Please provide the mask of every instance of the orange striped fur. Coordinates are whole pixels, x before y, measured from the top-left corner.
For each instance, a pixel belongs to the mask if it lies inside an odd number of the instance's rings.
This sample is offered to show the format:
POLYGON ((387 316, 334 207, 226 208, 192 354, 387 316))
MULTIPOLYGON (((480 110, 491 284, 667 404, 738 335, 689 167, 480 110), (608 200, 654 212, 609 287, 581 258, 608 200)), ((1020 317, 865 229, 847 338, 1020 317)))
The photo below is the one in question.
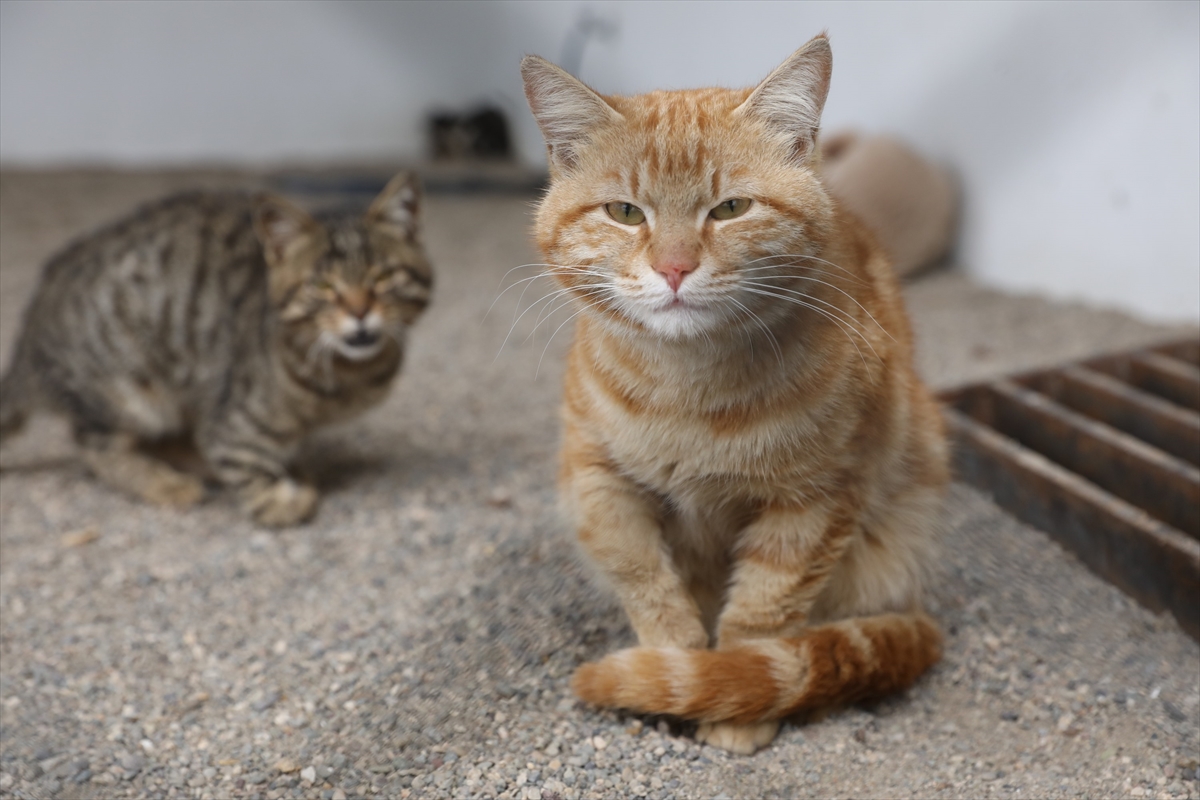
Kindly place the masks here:
POLYGON ((940 657, 940 634, 933 620, 922 614, 891 614, 858 618, 815 627, 796 638, 749 640, 727 650, 639 647, 622 650, 596 662, 579 667, 571 685, 581 698, 596 705, 626 708, 646 713, 665 713, 706 722, 747 724, 814 710, 830 705, 865 701, 907 688, 940 657))
POLYGON ((564 386, 561 497, 583 549, 620 598, 641 645, 580 668, 574 686, 589 702, 702 720, 701 739, 744 753, 769 742, 784 715, 905 689, 938 658, 940 636, 920 608, 947 477, 947 453, 938 409, 913 370, 911 334, 893 271, 872 236, 828 195, 817 176, 817 130, 832 67, 828 41, 820 35, 798 51, 754 90, 707 89, 604 98, 549 63, 531 56, 522 65, 528 99, 547 140, 552 182, 537 212, 536 237, 554 276, 581 307, 564 386))

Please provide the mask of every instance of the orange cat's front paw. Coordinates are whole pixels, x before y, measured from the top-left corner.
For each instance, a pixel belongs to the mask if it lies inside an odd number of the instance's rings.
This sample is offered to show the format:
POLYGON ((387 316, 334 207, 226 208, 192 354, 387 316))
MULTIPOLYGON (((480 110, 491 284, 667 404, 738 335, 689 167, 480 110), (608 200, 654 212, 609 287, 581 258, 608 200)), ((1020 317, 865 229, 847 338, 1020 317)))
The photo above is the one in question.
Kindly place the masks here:
POLYGON ((724 749, 737 754, 750 755, 770 743, 779 731, 780 723, 777 719, 761 722, 741 725, 725 722, 701 724, 696 733, 696 739, 700 742, 724 749))
POLYGON ((649 625, 645 622, 635 626, 639 644, 646 647, 673 647, 687 649, 707 649, 709 642, 708 634, 698 619, 681 618, 672 620, 654 620, 649 625))

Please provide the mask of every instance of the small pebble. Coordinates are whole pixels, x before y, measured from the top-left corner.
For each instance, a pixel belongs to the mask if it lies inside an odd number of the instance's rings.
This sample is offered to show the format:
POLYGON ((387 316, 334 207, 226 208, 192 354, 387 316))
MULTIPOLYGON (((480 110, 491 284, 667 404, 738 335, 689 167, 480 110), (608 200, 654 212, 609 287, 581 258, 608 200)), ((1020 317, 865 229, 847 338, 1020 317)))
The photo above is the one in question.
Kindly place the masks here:
POLYGON ((252 704, 253 711, 262 712, 267 710, 276 704, 282 696, 278 691, 273 691, 267 693, 262 699, 252 704))
POLYGON ((91 543, 99 539, 100 535, 96 529, 89 527, 63 534, 60 540, 63 547, 70 548, 77 548, 91 543))
POLYGON ((1163 707, 1169 717, 1176 722, 1182 722, 1187 719, 1187 715, 1167 698, 1163 697, 1161 701, 1163 707))
POLYGON ((144 758, 136 754, 132 754, 121 758, 119 761, 121 767, 130 777, 143 769, 145 761, 144 758))

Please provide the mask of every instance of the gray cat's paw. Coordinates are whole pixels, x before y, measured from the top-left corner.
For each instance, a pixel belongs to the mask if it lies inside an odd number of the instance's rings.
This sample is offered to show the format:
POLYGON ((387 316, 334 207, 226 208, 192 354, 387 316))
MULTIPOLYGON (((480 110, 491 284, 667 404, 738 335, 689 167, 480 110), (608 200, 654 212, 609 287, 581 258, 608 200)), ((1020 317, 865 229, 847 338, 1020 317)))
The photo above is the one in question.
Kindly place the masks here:
POLYGON ((726 722, 701 724, 696 733, 696 740, 737 754, 750 755, 770 743, 779 731, 780 723, 777 719, 762 722, 740 725, 726 722))
POLYGON ((163 469, 139 489, 145 500, 154 504, 182 509, 191 508, 202 500, 205 494, 204 482, 197 477, 163 469))
POLYGON ((313 487, 288 480, 282 480, 274 483, 247 499, 247 510, 256 522, 267 527, 285 527, 297 525, 310 519, 316 511, 319 494, 313 487))

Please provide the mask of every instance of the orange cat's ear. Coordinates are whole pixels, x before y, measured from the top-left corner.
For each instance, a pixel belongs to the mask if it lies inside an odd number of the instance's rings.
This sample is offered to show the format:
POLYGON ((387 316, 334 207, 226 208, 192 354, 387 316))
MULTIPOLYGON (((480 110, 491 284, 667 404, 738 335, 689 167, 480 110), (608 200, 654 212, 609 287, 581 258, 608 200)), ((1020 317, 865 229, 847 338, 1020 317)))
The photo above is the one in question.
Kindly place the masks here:
POLYGON ((807 158, 813 150, 823 108, 829 88, 832 65, 832 55, 827 36, 822 33, 812 39, 772 72, 739 107, 736 113, 759 116, 786 139, 794 154, 801 159, 807 158))
POLYGON ((320 226, 309 214, 283 198, 268 194, 262 194, 254 198, 253 224, 256 234, 263 247, 267 262, 273 266, 284 262, 290 254, 307 244, 320 230, 320 226))
POLYGON ((601 96, 562 69, 537 56, 529 55, 522 60, 521 69, 526 97, 546 141, 552 169, 569 169, 578 162, 580 147, 586 142, 590 132, 602 126, 622 121, 621 115, 604 101, 601 96))
POLYGON ((366 215, 367 223, 386 230, 399 239, 410 239, 415 237, 417 232, 421 193, 419 181, 415 175, 409 172, 401 172, 392 178, 371 204, 366 215))

